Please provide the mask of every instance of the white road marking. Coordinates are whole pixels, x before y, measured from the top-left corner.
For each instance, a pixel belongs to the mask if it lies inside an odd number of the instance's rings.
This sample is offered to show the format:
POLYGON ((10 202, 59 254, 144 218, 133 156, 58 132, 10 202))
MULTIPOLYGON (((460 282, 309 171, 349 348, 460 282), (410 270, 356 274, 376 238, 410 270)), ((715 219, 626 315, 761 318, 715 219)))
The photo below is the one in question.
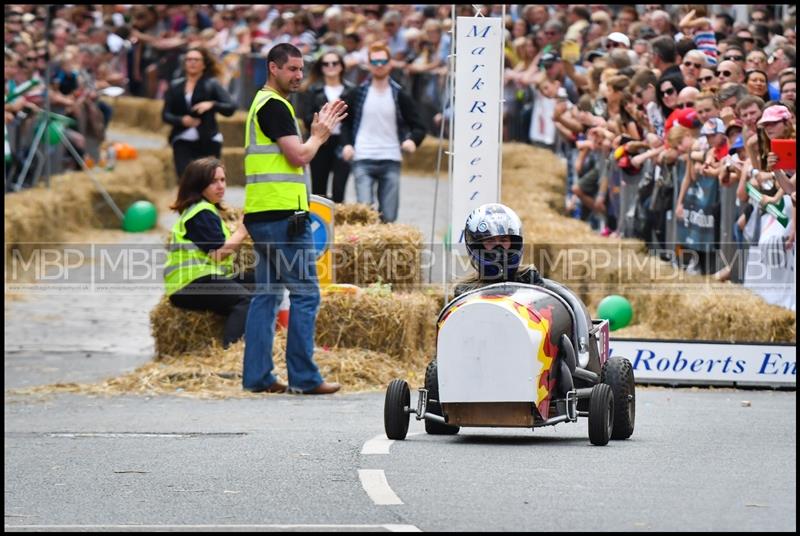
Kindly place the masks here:
POLYGON ((368 495, 376 505, 397 505, 404 504, 398 496, 393 491, 389 485, 383 470, 373 469, 359 469, 358 472, 362 486, 368 495))
MULTIPOLYGON (((362 448, 361 454, 367 455, 378 454, 390 454, 390 449, 395 440, 388 439, 383 433, 372 438, 365 442, 362 448)), ((416 435, 420 435, 420 432, 406 434, 409 437, 416 435)))
POLYGON ((419 528, 413 525, 393 524, 374 525, 366 524, 340 525, 326 524, 245 524, 173 525, 117 524, 101 525, 15 525, 5 524, 5 529, 30 529, 34 530, 43 529, 59 529, 63 530, 76 529, 158 529, 284 529, 326 529, 347 528, 358 529, 362 528, 375 529, 384 529, 391 532, 422 532, 419 528))

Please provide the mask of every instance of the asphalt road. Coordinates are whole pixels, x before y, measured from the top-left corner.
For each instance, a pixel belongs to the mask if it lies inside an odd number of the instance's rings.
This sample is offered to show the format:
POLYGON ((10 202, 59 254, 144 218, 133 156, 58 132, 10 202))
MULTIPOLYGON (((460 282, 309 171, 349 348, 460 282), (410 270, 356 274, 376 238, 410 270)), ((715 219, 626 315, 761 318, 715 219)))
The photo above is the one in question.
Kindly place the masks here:
POLYGON ((383 392, 326 396, 266 395, 263 399, 211 401, 169 397, 91 398, 73 395, 40 398, 5 395, 5 530, 135 530, 142 525, 173 530, 305 530, 544 531, 792 531, 796 530, 796 392, 650 388, 639 388, 636 427, 633 438, 597 448, 589 445, 586 421, 539 429, 463 429, 458 436, 428 436, 413 418, 408 439, 389 443, 383 435, 383 392))

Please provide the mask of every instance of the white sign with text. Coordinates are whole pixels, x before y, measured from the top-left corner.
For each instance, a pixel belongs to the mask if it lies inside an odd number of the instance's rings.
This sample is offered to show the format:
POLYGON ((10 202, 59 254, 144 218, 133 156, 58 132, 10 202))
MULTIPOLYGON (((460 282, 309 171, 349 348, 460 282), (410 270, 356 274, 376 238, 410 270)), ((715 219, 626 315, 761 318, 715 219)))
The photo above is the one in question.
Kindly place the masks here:
POLYGON ((796 345, 760 343, 742 343, 732 344, 709 342, 662 341, 614 339, 613 334, 610 343, 610 355, 627 358, 633 365, 636 382, 653 382, 676 384, 708 384, 731 383, 754 385, 759 384, 779 386, 796 386, 796 345))
POLYGON ((500 169, 502 93, 503 36, 500 18, 468 17, 458 17, 456 27, 455 97, 453 128, 454 132, 452 152, 453 172, 451 187, 451 231, 452 243, 461 252, 465 251, 463 232, 467 215, 481 204, 499 202, 500 169))

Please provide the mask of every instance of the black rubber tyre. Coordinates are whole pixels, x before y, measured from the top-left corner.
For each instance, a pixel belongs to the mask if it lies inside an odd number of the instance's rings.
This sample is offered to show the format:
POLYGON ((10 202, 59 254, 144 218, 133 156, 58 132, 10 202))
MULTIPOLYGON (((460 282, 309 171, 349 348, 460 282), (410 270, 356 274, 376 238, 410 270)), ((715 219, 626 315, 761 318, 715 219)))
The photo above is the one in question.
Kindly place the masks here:
POLYGON ((394 440, 405 440, 409 425, 410 415, 406 410, 410 405, 410 391, 406 381, 395 379, 388 386, 385 399, 384 414, 384 424, 387 437, 394 440))
POLYGON ((594 445, 601 446, 605 445, 609 442, 614 424, 614 397, 611 387, 606 384, 601 383, 594 386, 591 393, 588 421, 590 442, 594 445))
MULTIPOLYGON (((431 361, 426 369, 425 378, 425 388, 428 392, 428 401, 426 411, 433 414, 443 416, 443 411, 439 402, 438 385, 437 360, 431 361)), ((444 424, 426 419, 424 423, 426 432, 432 435, 453 435, 459 433, 460 427, 451 425, 444 424)))
POLYGON ((615 412, 614 419, 614 427, 612 432, 611 439, 620 440, 629 438, 634 431, 635 415, 635 385, 633 367, 630 361, 621 357, 613 356, 603 366, 601 373, 601 383, 605 383, 611 387, 614 397, 615 412))

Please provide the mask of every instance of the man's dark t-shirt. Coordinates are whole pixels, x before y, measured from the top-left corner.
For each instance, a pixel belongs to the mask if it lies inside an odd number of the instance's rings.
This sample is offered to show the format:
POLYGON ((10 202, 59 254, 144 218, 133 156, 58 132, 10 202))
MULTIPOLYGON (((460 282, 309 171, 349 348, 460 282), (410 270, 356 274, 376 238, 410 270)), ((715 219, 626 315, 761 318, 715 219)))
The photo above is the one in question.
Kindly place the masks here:
MULTIPOLYGON (((272 97, 267 103, 262 106, 256 114, 257 118, 258 124, 264 134, 276 144, 279 138, 291 135, 298 135, 295 122, 287 106, 282 102, 272 97)), ((294 210, 271 210, 246 214, 244 219, 245 223, 249 223, 263 221, 277 221, 287 218, 293 214, 294 210)))

